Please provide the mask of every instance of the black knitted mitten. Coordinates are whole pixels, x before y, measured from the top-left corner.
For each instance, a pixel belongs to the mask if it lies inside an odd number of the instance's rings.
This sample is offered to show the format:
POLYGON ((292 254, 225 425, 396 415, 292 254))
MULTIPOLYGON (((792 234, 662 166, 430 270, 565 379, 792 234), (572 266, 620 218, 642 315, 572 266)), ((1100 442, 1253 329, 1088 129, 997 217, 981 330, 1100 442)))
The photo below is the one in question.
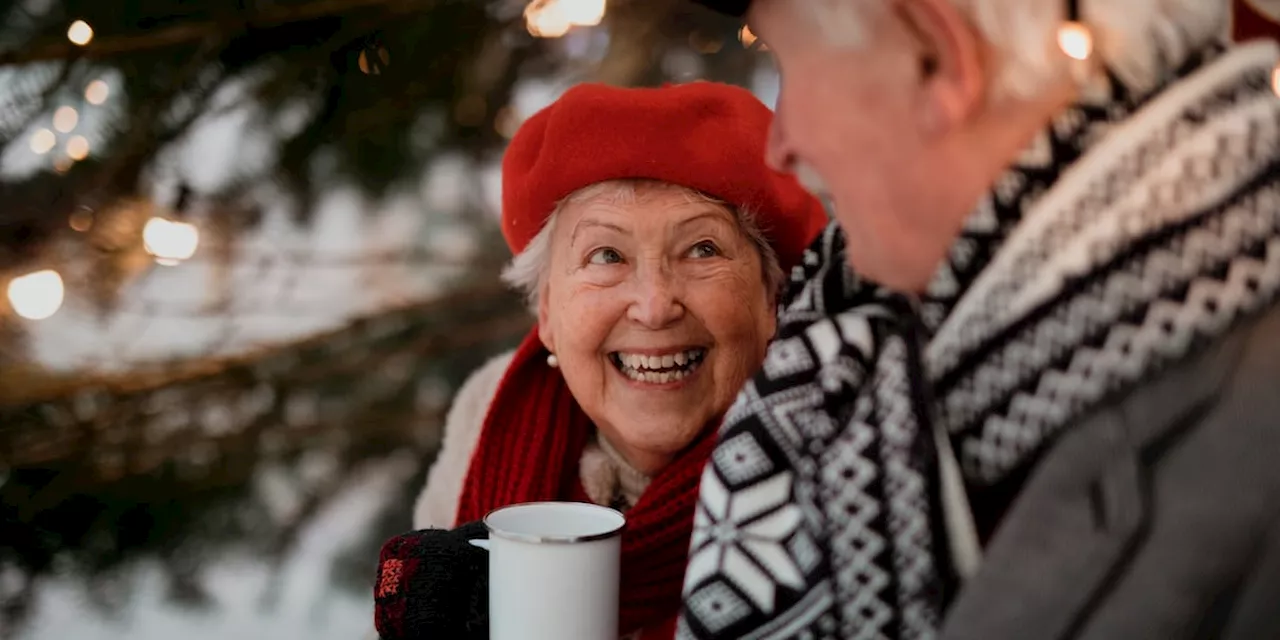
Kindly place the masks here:
POLYGON ((487 539, 488 533, 482 522, 471 522, 452 530, 432 529, 417 531, 392 538, 382 547, 375 588, 375 625, 383 640, 411 640, 438 638, 487 640, 488 636, 488 552, 469 543, 472 539, 487 539))

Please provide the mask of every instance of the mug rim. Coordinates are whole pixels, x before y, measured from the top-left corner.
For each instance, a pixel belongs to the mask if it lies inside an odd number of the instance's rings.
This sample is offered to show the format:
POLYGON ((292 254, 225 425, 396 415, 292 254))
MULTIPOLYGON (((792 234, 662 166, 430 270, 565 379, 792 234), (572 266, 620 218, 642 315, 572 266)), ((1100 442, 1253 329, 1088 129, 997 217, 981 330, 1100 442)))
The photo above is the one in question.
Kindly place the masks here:
POLYGON ((483 517, 482 521, 491 536, 507 540, 535 544, 569 544, 609 539, 620 535, 625 528, 627 520, 624 514, 616 509, 586 502, 562 501, 536 501, 508 505, 492 510, 483 517), (581 535, 544 535, 517 533, 498 529, 490 522, 491 517, 505 510, 532 506, 549 505, 570 506, 604 511, 616 515, 620 521, 619 525, 601 533, 581 535))

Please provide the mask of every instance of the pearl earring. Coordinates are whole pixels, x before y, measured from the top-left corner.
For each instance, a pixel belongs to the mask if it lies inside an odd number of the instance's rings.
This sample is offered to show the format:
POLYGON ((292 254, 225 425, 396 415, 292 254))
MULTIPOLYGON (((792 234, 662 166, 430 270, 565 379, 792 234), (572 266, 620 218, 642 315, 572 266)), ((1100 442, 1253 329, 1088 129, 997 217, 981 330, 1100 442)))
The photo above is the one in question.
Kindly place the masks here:
POLYGON ((547 356, 546 361, 547 365, 552 368, 558 368, 559 363, 556 355, 553 353, 547 356))

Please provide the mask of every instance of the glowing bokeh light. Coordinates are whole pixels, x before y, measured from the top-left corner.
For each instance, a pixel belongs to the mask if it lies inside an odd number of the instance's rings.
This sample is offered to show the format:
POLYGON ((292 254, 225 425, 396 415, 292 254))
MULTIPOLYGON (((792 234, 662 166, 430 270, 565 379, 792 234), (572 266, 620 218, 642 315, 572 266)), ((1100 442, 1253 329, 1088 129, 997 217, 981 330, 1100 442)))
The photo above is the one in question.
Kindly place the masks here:
POLYGON ((67 106, 61 106, 55 112, 53 118, 53 125, 56 130, 63 133, 67 133, 75 129, 79 121, 79 116, 77 111, 73 107, 67 106))
POLYGON ((91 82, 87 85, 85 92, 85 98, 88 103, 95 105, 101 105, 106 101, 110 93, 109 85, 104 81, 99 79, 91 82))
POLYGON ((1071 58, 1080 61, 1086 60, 1091 56, 1093 49, 1093 38, 1088 28, 1077 22, 1068 22, 1059 28, 1058 35, 1058 44, 1062 51, 1071 58))
POLYGON ((61 308, 65 295, 65 288, 61 276, 54 270, 42 270, 13 279, 8 285, 8 298, 12 308, 17 315, 30 320, 41 320, 51 317, 61 308))
POLYGON ((566 34, 572 26, 569 15, 561 4, 555 0, 545 1, 536 0, 525 9, 526 27, 531 35, 544 38, 557 38, 566 34))
POLYGON ((193 257, 199 245, 199 231, 193 224, 168 220, 160 217, 153 217, 145 225, 143 231, 144 248, 162 265, 171 266, 193 257))
POLYGON ((90 145, 87 139, 83 136, 77 135, 69 139, 66 146, 66 153, 72 160, 79 161, 84 159, 89 155, 90 149, 90 145))
POLYGON ((606 0, 557 0, 571 25, 580 26, 595 26, 601 22, 606 12, 606 0))
POLYGON ((48 129, 42 128, 36 131, 32 136, 30 142, 30 149, 35 153, 41 155, 46 154, 56 146, 57 142, 56 135, 48 129))
POLYGON ((75 20, 69 27, 67 33, 67 38, 73 43, 80 46, 85 46, 94 38, 94 31, 88 23, 82 20, 75 20))

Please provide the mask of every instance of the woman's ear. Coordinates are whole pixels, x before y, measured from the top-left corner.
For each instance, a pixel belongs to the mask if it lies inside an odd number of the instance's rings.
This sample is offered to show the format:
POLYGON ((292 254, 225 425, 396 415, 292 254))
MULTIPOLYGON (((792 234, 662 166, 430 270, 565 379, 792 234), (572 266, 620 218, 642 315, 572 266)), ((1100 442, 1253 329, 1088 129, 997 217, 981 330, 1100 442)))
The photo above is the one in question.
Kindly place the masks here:
POLYGON ((923 97, 918 115, 922 129, 928 137, 942 135, 973 116, 981 107, 985 97, 987 79, 980 38, 968 21, 949 0, 915 0, 895 4, 898 14, 922 45, 921 78, 923 97))
POLYGON ((549 289, 545 281, 539 284, 537 318, 539 339, 547 350, 554 354, 555 352, 555 345, 554 334, 550 327, 549 318, 549 301, 548 297, 549 289))

